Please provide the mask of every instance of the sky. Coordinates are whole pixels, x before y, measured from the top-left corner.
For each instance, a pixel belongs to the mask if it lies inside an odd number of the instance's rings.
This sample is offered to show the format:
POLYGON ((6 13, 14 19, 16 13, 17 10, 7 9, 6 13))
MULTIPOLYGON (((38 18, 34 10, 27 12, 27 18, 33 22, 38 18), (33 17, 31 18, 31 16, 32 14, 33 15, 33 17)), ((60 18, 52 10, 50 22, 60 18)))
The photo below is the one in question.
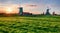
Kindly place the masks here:
POLYGON ((60 14, 60 0, 0 0, 0 13, 3 12, 10 13, 8 12, 13 13, 18 13, 19 11, 19 7, 23 7, 24 12, 28 12, 36 14, 40 14, 44 12, 45 13, 47 8, 48 8, 51 10, 49 11, 52 15, 52 12, 55 12, 56 14, 60 14))

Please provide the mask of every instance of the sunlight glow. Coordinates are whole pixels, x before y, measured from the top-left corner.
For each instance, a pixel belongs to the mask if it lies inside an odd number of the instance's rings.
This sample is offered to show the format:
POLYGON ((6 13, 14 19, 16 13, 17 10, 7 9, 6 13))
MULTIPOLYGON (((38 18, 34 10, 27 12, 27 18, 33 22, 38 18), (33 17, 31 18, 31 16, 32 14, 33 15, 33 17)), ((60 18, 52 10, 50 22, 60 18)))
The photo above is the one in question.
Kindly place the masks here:
POLYGON ((6 8, 6 13, 10 13, 14 10, 10 7, 6 8))

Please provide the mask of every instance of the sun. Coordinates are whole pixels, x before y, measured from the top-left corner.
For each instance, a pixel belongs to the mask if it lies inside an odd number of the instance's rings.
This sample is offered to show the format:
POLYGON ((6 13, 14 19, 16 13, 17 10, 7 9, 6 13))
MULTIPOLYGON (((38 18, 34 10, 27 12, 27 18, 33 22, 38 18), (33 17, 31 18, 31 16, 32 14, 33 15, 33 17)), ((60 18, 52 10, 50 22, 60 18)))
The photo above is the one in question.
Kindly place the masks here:
POLYGON ((10 7, 6 8, 6 13, 10 13, 14 10, 10 7))

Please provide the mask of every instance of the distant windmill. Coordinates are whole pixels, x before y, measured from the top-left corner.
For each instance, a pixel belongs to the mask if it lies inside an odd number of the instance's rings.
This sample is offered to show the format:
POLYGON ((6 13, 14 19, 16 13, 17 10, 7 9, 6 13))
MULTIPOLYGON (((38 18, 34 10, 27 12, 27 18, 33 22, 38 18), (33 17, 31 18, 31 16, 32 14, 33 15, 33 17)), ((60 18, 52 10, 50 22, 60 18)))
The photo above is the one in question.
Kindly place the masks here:
POLYGON ((44 15, 51 15, 49 11, 51 8, 47 7, 46 14, 44 15))

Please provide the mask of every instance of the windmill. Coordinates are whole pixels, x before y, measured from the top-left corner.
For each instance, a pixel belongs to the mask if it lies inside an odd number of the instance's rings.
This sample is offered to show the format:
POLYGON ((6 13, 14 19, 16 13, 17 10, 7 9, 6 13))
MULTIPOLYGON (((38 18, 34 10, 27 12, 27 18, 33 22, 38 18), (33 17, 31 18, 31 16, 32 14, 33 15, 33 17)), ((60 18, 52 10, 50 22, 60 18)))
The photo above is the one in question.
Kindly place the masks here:
POLYGON ((21 4, 20 4, 18 8, 19 8, 19 15, 23 15, 23 8, 21 4))
POLYGON ((23 15, 23 7, 20 7, 19 10, 19 15, 23 15))
POLYGON ((46 14, 44 15, 51 15, 49 11, 51 8, 47 7, 46 14))

